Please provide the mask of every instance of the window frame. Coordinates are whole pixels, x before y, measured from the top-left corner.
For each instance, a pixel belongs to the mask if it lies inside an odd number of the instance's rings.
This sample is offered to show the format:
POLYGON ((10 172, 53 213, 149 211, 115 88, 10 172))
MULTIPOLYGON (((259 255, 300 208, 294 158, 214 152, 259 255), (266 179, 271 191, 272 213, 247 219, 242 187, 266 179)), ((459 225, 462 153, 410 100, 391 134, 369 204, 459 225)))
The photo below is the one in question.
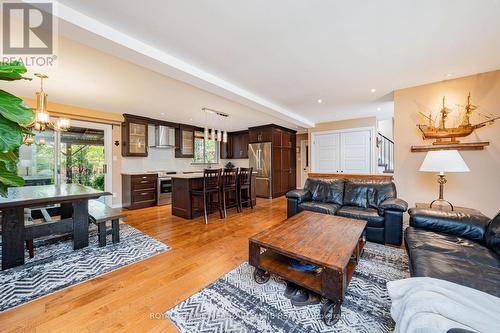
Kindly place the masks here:
POLYGON ((195 134, 194 139, 194 143, 193 160, 192 164, 206 165, 207 164, 218 164, 220 160, 219 151, 220 153, 220 145, 218 141, 215 141, 215 146, 214 144, 215 149, 214 156, 215 157, 213 162, 211 162, 207 161, 207 147, 206 142, 204 136, 205 135, 201 132, 196 131, 195 134), (196 161, 196 151, 197 153, 196 144, 196 140, 202 140, 203 142, 203 160, 202 162, 196 161))

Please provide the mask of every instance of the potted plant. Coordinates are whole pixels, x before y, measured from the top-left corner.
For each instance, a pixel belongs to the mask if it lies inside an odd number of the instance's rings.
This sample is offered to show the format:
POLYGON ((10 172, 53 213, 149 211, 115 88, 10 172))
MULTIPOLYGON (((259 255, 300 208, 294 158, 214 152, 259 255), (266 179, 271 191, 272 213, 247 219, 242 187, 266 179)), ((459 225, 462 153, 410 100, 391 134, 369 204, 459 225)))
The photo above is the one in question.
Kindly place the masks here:
MULTIPOLYGON (((19 98, 3 90, 0 90, 0 195, 6 196, 8 187, 19 186, 24 186, 24 178, 17 176, 17 164, 19 156, 19 148, 22 144, 24 135, 32 133, 26 126, 32 122, 34 117, 34 112, 19 98)), ((11 81, 25 79, 31 80, 23 76, 27 71, 24 65, 19 62, 9 62, 11 63, 0 62, 0 80, 7 81, 11 81)))

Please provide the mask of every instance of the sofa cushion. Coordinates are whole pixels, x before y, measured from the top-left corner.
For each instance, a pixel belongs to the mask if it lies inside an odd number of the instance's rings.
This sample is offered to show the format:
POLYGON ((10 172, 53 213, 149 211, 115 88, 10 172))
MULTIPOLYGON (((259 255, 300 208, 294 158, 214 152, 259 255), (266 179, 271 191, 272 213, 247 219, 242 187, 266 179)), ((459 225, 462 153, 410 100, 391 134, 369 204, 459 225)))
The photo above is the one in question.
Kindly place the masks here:
POLYGON ((489 248, 495 252, 496 254, 500 256, 500 213, 499 213, 489 222, 485 235, 485 242, 488 248, 489 248))
POLYGON ((312 178, 308 178, 304 187, 304 189, 311 191, 313 201, 332 203, 342 205, 344 190, 344 179, 330 179, 312 178))
POLYGON ((350 218, 366 220, 369 227, 378 227, 380 228, 384 226, 384 217, 379 215, 377 210, 372 208, 365 208, 353 206, 342 206, 337 212, 338 216, 346 217, 350 218))
MULTIPOLYGON (((368 208, 368 193, 370 186, 366 184, 362 184, 356 183, 350 181, 346 181, 345 184, 344 192, 343 205, 351 206, 355 206, 364 208, 368 208)), ((370 191, 370 196, 374 195, 372 191, 370 191)))
POLYGON ((428 208, 411 208, 409 211, 411 226, 436 232, 439 232, 466 238, 474 241, 483 242, 487 226, 490 220, 489 218, 482 214, 471 214, 458 211, 445 211, 428 208))
POLYGON ((378 208, 380 204, 388 199, 397 197, 397 194, 395 185, 393 182, 375 183, 375 182, 370 184, 371 192, 371 196, 369 191, 368 201, 369 199, 369 207, 378 208))
POLYGON ((308 202, 303 202, 299 204, 299 207, 304 210, 317 212, 325 214, 335 215, 337 211, 340 207, 340 205, 335 204, 331 203, 327 203, 312 201, 306 201, 308 202))
POLYGON ((443 234, 410 227, 405 230, 405 243, 409 256, 410 271, 412 276, 423 277, 431 277, 446 280, 483 291, 499 297, 500 293, 500 259, 495 253, 479 243, 456 236, 443 234))

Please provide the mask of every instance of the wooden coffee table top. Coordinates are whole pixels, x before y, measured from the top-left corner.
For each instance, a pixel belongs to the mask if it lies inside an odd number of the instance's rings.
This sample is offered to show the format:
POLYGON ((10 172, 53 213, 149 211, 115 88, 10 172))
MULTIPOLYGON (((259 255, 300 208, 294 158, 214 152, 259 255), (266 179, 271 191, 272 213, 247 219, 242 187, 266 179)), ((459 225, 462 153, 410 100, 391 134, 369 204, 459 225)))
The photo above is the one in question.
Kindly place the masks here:
POLYGON ((250 238, 250 242, 253 242, 261 246, 278 252, 287 256, 303 260, 322 267, 326 267, 342 271, 347 265, 351 257, 366 226, 367 222, 363 220, 352 219, 330 215, 307 211, 303 211, 279 224, 263 231, 250 238))

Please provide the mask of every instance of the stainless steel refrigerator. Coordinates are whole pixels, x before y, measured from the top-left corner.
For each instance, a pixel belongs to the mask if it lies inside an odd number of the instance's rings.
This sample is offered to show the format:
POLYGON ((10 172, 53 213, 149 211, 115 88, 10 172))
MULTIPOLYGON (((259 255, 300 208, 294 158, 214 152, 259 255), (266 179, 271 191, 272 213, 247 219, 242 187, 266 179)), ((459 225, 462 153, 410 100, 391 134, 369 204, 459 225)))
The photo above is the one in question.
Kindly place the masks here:
POLYGON ((260 197, 271 198, 272 196, 272 184, 271 161, 271 142, 265 143, 257 143, 249 144, 249 165, 257 172, 256 179, 256 196, 260 197))

